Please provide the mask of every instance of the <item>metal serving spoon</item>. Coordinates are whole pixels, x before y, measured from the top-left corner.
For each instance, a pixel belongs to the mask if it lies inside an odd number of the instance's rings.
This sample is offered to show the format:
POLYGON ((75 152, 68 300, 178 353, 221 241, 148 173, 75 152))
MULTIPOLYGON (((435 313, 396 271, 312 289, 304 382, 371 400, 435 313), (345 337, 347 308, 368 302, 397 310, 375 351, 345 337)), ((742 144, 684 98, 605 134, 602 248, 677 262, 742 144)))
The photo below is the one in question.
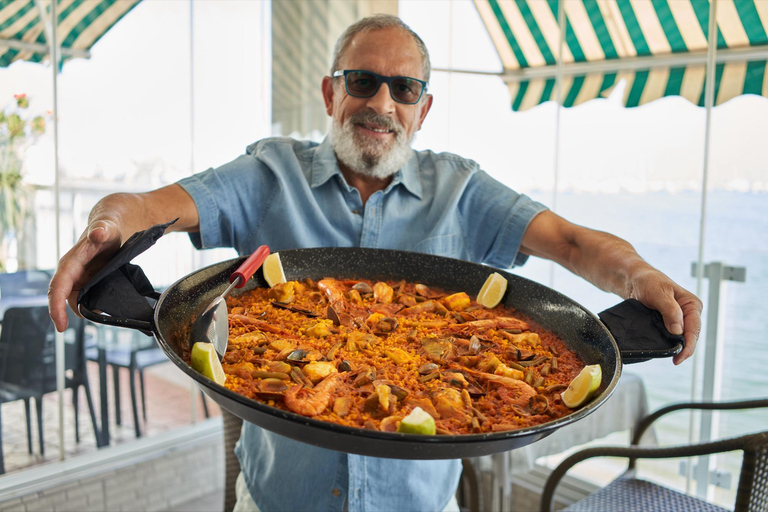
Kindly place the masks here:
POLYGON ((262 264, 270 252, 268 245, 262 245, 255 250, 238 268, 230 277, 230 284, 223 293, 215 298, 206 308, 193 324, 191 332, 191 344, 198 342, 207 342, 212 343, 220 359, 225 355, 228 342, 228 313, 225 298, 233 288, 241 288, 262 264))

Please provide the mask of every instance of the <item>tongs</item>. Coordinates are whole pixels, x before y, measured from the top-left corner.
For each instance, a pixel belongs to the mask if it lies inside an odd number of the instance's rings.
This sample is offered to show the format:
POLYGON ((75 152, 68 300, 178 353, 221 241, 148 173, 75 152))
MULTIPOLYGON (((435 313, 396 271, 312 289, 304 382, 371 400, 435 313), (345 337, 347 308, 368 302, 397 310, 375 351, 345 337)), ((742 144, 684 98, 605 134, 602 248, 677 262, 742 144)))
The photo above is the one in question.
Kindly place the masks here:
POLYGON ((215 298, 206 308, 193 324, 191 332, 190 345, 199 342, 207 342, 212 343, 220 359, 225 355, 227 349, 229 332, 228 315, 225 298, 234 288, 241 288, 262 264, 270 252, 268 245, 262 245, 255 250, 238 268, 229 278, 230 284, 223 293, 215 298))

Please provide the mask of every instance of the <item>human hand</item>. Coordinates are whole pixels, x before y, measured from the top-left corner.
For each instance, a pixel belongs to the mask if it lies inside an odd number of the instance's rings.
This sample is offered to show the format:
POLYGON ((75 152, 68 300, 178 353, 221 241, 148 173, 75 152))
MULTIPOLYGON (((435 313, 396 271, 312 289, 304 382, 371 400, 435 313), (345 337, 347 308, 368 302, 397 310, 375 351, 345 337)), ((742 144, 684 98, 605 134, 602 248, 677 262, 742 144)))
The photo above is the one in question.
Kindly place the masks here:
POLYGON ((678 365, 691 356, 694 352, 701 328, 701 314, 703 307, 701 300, 692 293, 683 288, 657 270, 650 268, 631 279, 632 286, 630 297, 638 300, 646 306, 657 310, 661 313, 666 328, 671 334, 684 336, 685 346, 682 351, 673 357, 673 364, 678 365))
POLYGON ((58 332, 62 332, 68 327, 68 320, 66 310, 67 300, 74 312, 78 313, 76 301, 80 290, 98 270, 102 269, 122 244, 122 236, 116 223, 110 220, 96 220, 91 223, 75 244, 60 260, 56 271, 51 281, 48 292, 49 312, 58 332))

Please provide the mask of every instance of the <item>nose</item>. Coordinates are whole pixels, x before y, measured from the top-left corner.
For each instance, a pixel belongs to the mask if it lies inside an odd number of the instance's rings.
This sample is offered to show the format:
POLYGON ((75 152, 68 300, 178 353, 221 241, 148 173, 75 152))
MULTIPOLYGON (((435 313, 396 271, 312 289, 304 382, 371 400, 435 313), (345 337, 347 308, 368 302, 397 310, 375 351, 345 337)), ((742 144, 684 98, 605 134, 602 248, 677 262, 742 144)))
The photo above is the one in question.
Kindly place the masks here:
POLYGON ((382 83, 376 93, 371 97, 367 99, 367 105, 370 109, 379 114, 386 115, 392 114, 395 109, 395 102, 392 98, 388 84, 382 83))

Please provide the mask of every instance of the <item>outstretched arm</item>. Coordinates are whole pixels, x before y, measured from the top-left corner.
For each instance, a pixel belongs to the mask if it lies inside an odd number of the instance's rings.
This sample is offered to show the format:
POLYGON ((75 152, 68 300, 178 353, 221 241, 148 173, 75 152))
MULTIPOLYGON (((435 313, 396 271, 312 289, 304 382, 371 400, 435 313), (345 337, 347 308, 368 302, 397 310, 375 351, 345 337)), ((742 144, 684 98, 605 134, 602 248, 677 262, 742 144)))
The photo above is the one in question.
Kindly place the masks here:
POLYGON ((529 255, 543 257, 554 261, 603 290, 614 293, 624 298, 635 298, 648 307, 659 311, 669 332, 673 334, 684 334, 686 348, 673 358, 674 364, 679 364, 693 354, 700 331, 702 303, 694 294, 686 290, 643 260, 628 242, 607 233, 593 230, 570 223, 552 212, 546 211, 536 216, 531 222, 523 238, 521 251, 529 255))
POLYGON ((48 296, 50 315, 60 333, 67 327, 66 302, 76 311, 77 294, 93 275, 105 265, 126 239, 135 232, 179 218, 168 230, 192 232, 199 230, 198 213, 194 201, 180 185, 174 184, 150 192, 139 194, 118 193, 107 196, 96 204, 89 215, 88 226, 77 242, 61 259, 49 287, 48 296))

